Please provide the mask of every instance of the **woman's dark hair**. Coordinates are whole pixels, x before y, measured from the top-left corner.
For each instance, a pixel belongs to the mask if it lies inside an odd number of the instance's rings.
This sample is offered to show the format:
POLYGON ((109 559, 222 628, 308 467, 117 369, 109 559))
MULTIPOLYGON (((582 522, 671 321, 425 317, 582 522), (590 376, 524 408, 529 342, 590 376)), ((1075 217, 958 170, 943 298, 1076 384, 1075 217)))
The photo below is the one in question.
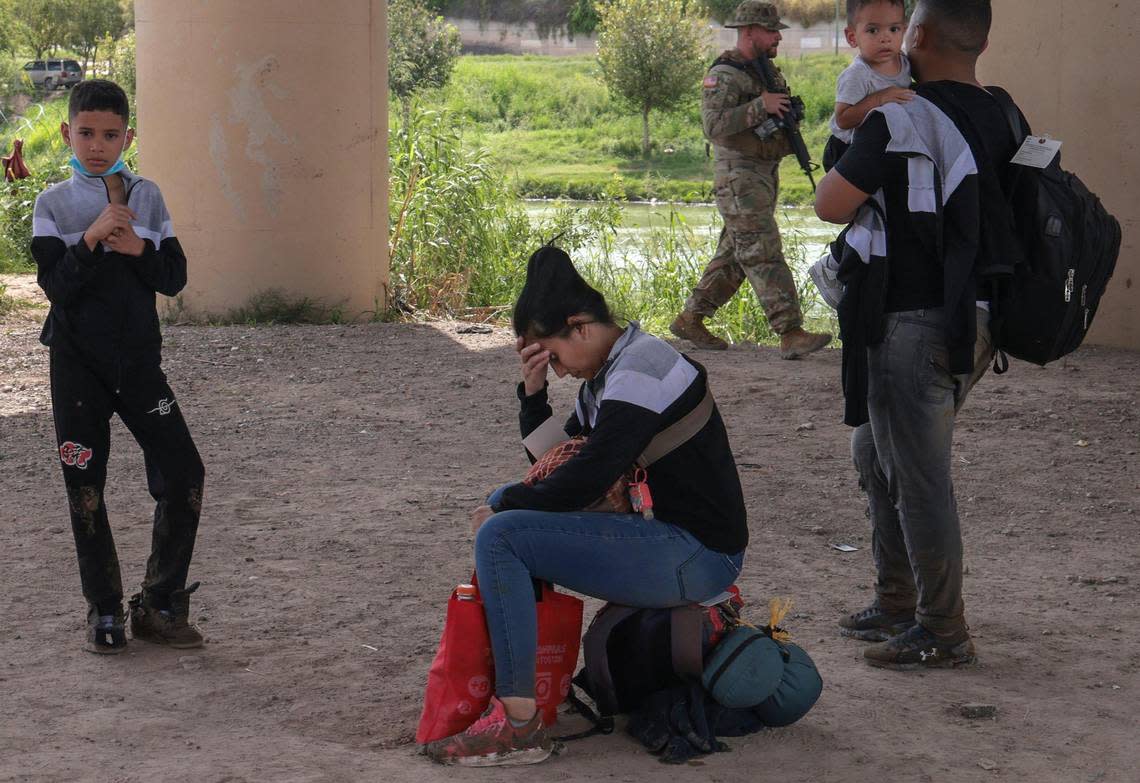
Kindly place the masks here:
POLYGON ((580 314, 589 314, 595 322, 609 324, 613 322, 611 314, 603 296, 581 277, 565 251, 547 244, 535 252, 528 261, 525 284, 515 304, 513 315, 513 327, 516 335, 535 337, 565 336, 571 329, 567 322, 570 317, 580 314))

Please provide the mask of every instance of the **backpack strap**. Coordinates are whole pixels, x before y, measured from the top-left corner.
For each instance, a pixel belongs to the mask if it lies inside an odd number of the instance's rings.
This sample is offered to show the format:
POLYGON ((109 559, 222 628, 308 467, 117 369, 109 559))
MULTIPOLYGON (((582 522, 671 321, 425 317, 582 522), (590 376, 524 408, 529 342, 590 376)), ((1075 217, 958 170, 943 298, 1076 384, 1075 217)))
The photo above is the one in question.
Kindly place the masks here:
POLYGON ((599 734, 611 734, 614 730, 614 718, 610 716, 600 716, 577 694, 575 685, 572 683, 566 699, 575 710, 590 722, 590 728, 574 733, 553 737, 559 741, 571 741, 585 738, 599 734))
MULTIPOLYGON (((1003 88, 996 86, 987 86, 986 91, 992 95, 1004 112, 1015 143, 1020 145, 1031 132, 1010 94, 1003 88)), ((991 337, 996 345, 1000 345, 1002 328, 1002 313, 997 311, 1002 293, 1001 282, 995 278, 990 281, 991 293, 991 337)), ((1009 370, 1009 360, 1005 352, 999 347, 994 354, 993 372, 997 375, 1002 375, 1009 370)), ((1011 193, 1015 190, 1022 173, 1020 169, 1013 174, 1014 178, 1010 188, 1011 193)))
POLYGON ((1022 116, 1011 96, 1006 90, 997 86, 990 86, 985 88, 997 101, 1003 110, 1012 133, 1016 142, 1020 144, 1030 132, 1023 124, 1022 116))
POLYGON ((691 680, 700 680, 704 665, 703 652, 703 623, 709 609, 698 604, 691 604, 671 609, 670 630, 671 651, 674 673, 691 680))
MULTIPOLYGON (((645 468, 672 452, 700 432, 711 418, 715 405, 711 390, 706 387, 706 392, 703 398, 691 411, 655 436, 636 461, 637 466, 645 468)), ((567 434, 555 416, 550 416, 542 424, 523 439, 523 445, 529 454, 537 458, 567 439, 567 434)))
POLYGON ((598 613, 590 625, 583 639, 583 656, 592 696, 602 716, 614 715, 619 711, 614 684, 608 660, 607 644, 614 627, 641 609, 611 603, 607 603, 598 613))
POLYGON ((701 431, 711 418, 715 405, 711 390, 706 387, 706 392, 703 398, 692 410, 679 420, 657 434, 635 462, 639 467, 646 468, 682 445, 701 431))

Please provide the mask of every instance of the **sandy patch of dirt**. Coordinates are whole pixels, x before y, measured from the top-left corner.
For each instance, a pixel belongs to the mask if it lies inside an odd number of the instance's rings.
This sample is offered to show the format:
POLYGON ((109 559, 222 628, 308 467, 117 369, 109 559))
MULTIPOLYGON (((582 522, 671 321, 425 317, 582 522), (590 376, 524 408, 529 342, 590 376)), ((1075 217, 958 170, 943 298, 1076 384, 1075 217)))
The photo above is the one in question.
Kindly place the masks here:
MULTIPOLYGON (((458 334, 459 324, 292 327, 167 327, 166 369, 207 465, 206 503, 191 577, 203 583, 191 610, 210 640, 204 650, 178 652, 133 642, 127 654, 107 660, 81 651, 84 610, 53 438, 45 349, 37 343, 38 323, 0 323, 0 611, 6 630, 0 638, 0 780, 201 781, 513 780, 640 781, 661 776, 704 781, 1133 781, 1140 762, 1136 742, 1140 660, 1137 524, 1140 434, 1140 354, 1089 347, 1045 370, 1019 364, 1006 377, 984 377, 960 418, 955 440, 955 477, 965 536, 967 613, 981 654, 978 666, 953 672, 899 673, 870 669, 860 662, 861 644, 834 633, 835 617, 868 601, 872 579, 869 527, 848 454, 849 430, 840 423, 839 352, 788 363, 767 347, 703 354, 728 426, 749 503, 752 543, 740 584, 755 613, 776 593, 796 600, 790 629, 815 659, 826 681, 822 700, 799 725, 730 741, 734 751, 666 772, 624 734, 581 741, 539 770, 453 771, 427 764, 411 745, 426 671, 437 644, 447 593, 472 567, 466 513, 490 488, 525 471, 517 433, 514 360, 508 333, 458 334), (994 704, 997 718, 971 721, 958 712, 969 701, 994 704), (850 543, 860 550, 842 555, 831 543, 850 543)), ((149 548, 152 507, 137 446, 116 419, 107 496, 128 594, 138 588, 149 548)), ((569 407, 575 385, 555 383, 552 400, 569 407)))

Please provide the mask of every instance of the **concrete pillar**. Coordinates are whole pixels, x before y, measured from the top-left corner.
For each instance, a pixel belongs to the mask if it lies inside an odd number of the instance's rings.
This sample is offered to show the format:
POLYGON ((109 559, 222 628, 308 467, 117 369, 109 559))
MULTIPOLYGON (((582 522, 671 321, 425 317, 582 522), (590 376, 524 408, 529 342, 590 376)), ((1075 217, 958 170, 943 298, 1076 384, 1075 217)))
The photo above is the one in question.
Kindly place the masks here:
POLYGON ((989 47, 979 63, 982 83, 1002 85, 1013 94, 1037 133, 1046 133, 1063 141, 1062 164, 1081 178, 1123 225, 1123 246, 1116 269, 1087 341, 1100 344, 1140 348, 1140 199, 1137 195, 1140 153, 1135 119, 1140 108, 1140 20, 1134 3, 1115 0, 1003 0, 993 3, 994 21, 989 47))
POLYGON ((219 316, 245 304, 257 294, 274 288, 292 300, 306 297, 358 319, 383 306, 387 287, 387 130, 386 3, 373 0, 136 0, 138 125, 142 173, 160 184, 189 261, 189 282, 180 302, 191 317, 219 316))

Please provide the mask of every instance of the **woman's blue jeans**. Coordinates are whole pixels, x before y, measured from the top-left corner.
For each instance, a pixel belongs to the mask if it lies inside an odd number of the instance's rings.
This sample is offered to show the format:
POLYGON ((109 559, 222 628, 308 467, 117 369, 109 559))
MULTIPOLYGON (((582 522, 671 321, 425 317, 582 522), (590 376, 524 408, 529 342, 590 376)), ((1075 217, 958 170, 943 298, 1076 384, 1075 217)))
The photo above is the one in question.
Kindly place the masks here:
POLYGON ((475 544, 476 568, 494 655, 497 696, 533 698, 537 639, 536 610, 532 578, 545 580, 573 591, 624 605, 649 608, 665 608, 703 601, 716 596, 735 582, 743 563, 743 552, 731 556, 708 549, 683 528, 658 520, 647 520, 637 514, 511 510, 493 514, 477 532, 475 544))

